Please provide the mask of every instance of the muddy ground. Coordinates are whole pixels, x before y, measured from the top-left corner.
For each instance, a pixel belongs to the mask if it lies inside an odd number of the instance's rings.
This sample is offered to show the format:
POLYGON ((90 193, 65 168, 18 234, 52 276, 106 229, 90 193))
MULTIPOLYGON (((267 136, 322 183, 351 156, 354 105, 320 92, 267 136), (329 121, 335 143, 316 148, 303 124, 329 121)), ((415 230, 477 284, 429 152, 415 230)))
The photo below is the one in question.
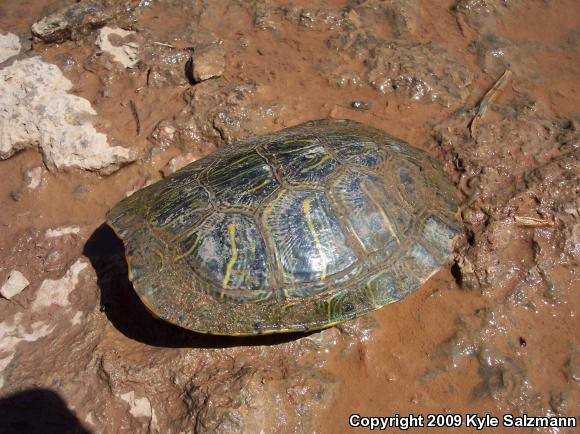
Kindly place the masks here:
MULTIPOLYGON (((377 415, 445 413, 577 415, 580 408, 579 298, 580 280, 580 132, 580 4, 574 0, 383 0, 270 1, 118 0, 31 0, 0 2, 0 333, 0 432, 166 433, 195 432, 333 433, 347 431, 349 414, 377 415), (310 334, 241 339, 194 335, 151 318, 134 293, 126 275, 121 242, 103 225, 106 213, 118 200, 218 147, 249 136, 324 117, 355 119, 377 127, 430 152, 441 161, 461 196, 465 231, 452 263, 407 299, 341 326, 310 334), (507 69, 512 77, 485 114, 471 125, 482 96, 507 69)), ((453 432, 476 432, 464 426, 453 432)), ((545 427, 541 432, 566 432, 545 427)))

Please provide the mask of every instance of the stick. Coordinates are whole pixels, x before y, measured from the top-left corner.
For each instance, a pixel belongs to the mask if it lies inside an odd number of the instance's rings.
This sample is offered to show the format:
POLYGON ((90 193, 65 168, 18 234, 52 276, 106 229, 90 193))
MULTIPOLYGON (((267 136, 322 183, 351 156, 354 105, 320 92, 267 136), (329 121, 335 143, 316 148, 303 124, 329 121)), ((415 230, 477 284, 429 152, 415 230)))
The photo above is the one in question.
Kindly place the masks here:
POLYGON ((175 49, 176 47, 170 44, 159 42, 153 42, 153 44, 160 46, 166 47, 169 48, 175 49))
POLYGON ((554 221, 546 219, 542 219, 533 217, 523 216, 519 216, 515 215, 514 218, 515 223, 520 226, 531 227, 553 227, 556 225, 554 221))
POLYGON ((136 127, 136 135, 139 136, 140 134, 141 127, 140 120, 136 104, 134 100, 130 100, 130 104, 133 115, 135 119, 136 127))
POLYGON ((512 73, 510 70, 506 69, 502 75, 495 83, 491 88, 484 96, 480 102, 476 113, 469 126, 470 130, 471 137, 475 139, 475 132, 477 125, 486 112, 490 105, 497 99, 501 92, 505 87, 511 77, 512 73))

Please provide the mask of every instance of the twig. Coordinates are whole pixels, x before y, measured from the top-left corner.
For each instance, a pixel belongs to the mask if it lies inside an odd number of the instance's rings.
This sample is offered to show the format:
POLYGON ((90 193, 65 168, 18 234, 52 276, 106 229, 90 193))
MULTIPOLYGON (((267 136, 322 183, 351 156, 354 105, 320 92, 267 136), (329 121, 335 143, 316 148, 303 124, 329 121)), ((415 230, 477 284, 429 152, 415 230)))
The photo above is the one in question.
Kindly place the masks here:
POLYGON ((136 104, 134 100, 130 100, 130 104, 133 115, 135 119, 136 127, 136 135, 138 136, 140 135, 141 127, 140 119, 137 108, 136 104))
POLYGON ((169 48, 176 49, 176 47, 170 44, 159 42, 153 42, 153 44, 160 46, 161 46, 169 48))
POLYGON ((514 220, 516 224, 520 226, 533 227, 555 227, 555 222, 551 220, 525 216, 514 216, 514 220))
POLYGON ((510 70, 506 69, 502 75, 495 83, 492 87, 484 96, 480 102, 478 106, 477 112, 469 125, 471 137, 475 139, 475 132, 477 125, 486 112, 490 105, 497 99, 501 92, 505 87, 511 77, 512 73, 510 70))

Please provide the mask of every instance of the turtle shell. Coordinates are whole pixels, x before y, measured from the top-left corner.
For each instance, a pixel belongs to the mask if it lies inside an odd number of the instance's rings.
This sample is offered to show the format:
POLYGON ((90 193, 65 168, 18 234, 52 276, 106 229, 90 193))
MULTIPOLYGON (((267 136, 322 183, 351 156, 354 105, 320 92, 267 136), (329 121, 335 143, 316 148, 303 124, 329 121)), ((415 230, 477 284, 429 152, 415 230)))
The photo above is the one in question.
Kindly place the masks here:
POLYGON ((353 121, 341 120, 319 120, 247 140, 222 148, 124 199, 109 212, 108 222, 125 244, 130 279, 143 303, 161 319, 196 332, 229 335, 243 335, 312 330, 327 327, 399 300, 418 288, 448 260, 460 230, 458 202, 453 189, 438 163, 432 157, 381 131, 353 121))

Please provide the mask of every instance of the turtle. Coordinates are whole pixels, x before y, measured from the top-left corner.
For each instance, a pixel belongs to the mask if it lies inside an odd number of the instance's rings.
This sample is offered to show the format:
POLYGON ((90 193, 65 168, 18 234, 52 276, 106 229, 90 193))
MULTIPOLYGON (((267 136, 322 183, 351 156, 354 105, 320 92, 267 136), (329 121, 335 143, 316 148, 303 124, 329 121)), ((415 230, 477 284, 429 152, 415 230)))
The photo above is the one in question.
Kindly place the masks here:
POLYGON ((123 199, 108 212, 107 223, 124 242, 129 278, 142 303, 158 318, 194 332, 217 335, 241 336, 323 329, 400 300, 414 291, 449 261, 461 230, 460 209, 455 190, 435 158, 380 130, 352 120, 322 119, 306 123, 225 146, 123 199))

